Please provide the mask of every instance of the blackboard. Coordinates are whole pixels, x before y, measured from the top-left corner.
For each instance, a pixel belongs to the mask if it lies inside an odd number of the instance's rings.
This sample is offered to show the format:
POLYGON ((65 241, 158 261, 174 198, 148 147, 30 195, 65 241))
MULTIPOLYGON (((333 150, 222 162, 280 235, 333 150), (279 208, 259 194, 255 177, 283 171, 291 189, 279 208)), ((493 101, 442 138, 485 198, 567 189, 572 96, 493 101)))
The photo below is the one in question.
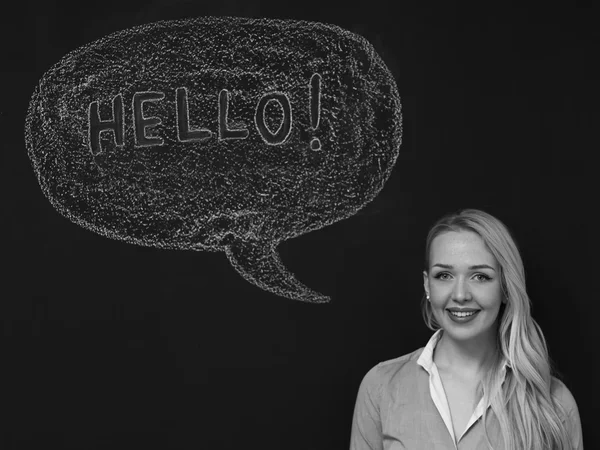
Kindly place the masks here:
POLYGON ((593 324, 596 310, 592 250, 597 187, 595 169, 598 73, 593 63, 598 36, 591 7, 573 5, 562 9, 492 6, 475 9, 413 8, 387 1, 334 9, 321 2, 160 2, 18 2, 12 14, 2 14, 1 82, 4 89, 0 105, 3 254, 2 323, 2 448, 120 449, 141 448, 182 449, 278 448, 305 450, 348 448, 353 407, 361 378, 374 364, 422 348, 431 334, 420 317, 423 255, 427 229, 443 214, 462 208, 478 208, 495 215, 510 227, 522 251, 534 317, 544 331, 551 355, 579 406, 586 448, 598 440, 592 421, 598 399, 590 385, 596 351, 593 324), (42 74, 66 53, 116 31, 156 21, 209 15, 308 20, 334 24, 367 38, 395 77, 402 103, 402 143, 394 169, 379 195, 354 216, 279 244, 280 260, 302 283, 332 299, 319 305, 290 299, 260 289, 239 276, 224 254, 151 248, 109 239, 84 229, 58 214, 41 192, 25 150, 24 122, 31 95, 42 74))

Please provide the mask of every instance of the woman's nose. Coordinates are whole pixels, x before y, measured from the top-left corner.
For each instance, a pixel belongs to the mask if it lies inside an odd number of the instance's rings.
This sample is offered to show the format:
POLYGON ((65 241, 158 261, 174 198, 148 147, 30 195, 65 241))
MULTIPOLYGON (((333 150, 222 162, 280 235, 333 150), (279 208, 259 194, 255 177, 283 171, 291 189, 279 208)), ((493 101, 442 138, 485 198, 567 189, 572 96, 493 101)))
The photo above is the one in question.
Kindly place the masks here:
POLYGON ((458 279, 455 284, 454 286, 453 293, 453 299, 456 300, 467 300, 471 298, 471 295, 468 289, 468 285, 466 284, 464 280, 458 279))

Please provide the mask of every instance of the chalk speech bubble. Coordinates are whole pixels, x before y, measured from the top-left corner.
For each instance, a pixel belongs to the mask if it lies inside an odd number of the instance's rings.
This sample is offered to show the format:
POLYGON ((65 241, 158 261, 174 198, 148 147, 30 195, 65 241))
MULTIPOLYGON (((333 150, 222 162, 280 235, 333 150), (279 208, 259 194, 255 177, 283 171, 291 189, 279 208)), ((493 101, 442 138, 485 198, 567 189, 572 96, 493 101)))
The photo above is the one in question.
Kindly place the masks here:
POLYGON ((310 302, 327 302, 330 298, 304 286, 284 267, 276 250, 278 243, 349 217, 377 196, 394 167, 401 141, 401 103, 393 76, 367 39, 336 26, 304 21, 226 17, 207 17, 159 22, 117 32, 67 54, 44 74, 33 94, 26 119, 25 134, 28 154, 43 192, 55 208, 72 222, 106 237, 140 245, 169 249, 224 251, 234 268, 248 281, 265 290, 287 298, 310 302))

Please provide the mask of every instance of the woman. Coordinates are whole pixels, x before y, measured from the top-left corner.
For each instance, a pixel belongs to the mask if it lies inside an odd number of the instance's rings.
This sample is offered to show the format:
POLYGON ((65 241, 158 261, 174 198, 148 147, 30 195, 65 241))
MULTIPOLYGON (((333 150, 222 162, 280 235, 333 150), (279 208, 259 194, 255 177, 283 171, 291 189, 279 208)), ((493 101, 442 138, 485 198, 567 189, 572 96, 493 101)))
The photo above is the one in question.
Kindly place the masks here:
POLYGON ((426 243, 422 312, 427 326, 435 332, 425 347, 403 356, 377 364, 365 376, 360 386, 354 411, 350 450, 407 449, 478 449, 511 450, 583 449, 582 432, 577 405, 569 389, 555 377, 541 329, 531 316, 529 298, 526 291, 523 263, 516 245, 504 224, 485 212, 469 209, 441 218, 430 231, 426 243))

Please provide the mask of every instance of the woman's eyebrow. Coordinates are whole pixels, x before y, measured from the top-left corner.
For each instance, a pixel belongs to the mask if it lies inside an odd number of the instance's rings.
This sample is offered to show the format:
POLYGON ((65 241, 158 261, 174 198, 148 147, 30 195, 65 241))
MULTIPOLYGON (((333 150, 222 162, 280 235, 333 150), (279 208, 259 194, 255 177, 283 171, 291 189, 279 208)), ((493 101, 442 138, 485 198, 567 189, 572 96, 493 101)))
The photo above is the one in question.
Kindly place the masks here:
MULTIPOLYGON (((495 271, 496 270, 492 267, 486 264, 479 264, 481 265, 477 265, 469 266, 468 270, 488 269, 495 271)), ((439 267, 447 269, 452 269, 454 268, 452 265, 437 263, 432 266, 433 267, 439 267)))

